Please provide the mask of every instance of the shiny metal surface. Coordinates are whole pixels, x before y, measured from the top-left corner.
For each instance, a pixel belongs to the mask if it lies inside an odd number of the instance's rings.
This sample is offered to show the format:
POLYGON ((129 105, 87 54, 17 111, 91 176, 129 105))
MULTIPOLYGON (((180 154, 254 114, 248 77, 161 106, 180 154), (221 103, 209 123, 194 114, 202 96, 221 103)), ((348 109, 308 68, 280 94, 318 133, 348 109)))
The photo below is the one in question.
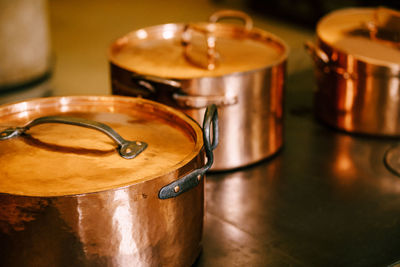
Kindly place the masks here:
MULTIPOLYGON (((197 94, 201 95, 218 94, 236 95, 238 99, 238 104, 224 106, 219 108, 220 132, 220 143, 214 152, 215 162, 211 170, 227 170, 244 166, 251 164, 271 156, 279 151, 283 144, 283 95, 285 71, 285 63, 265 69, 252 72, 229 75, 221 77, 205 78, 193 80, 184 92, 189 95, 197 94)), ((204 109, 181 109, 201 123, 204 111, 204 109)))
POLYGON ((124 188, 86 195, 47 198, 6 195, 0 195, 0 261, 2 266, 148 266, 189 266, 196 258, 201 248, 201 238, 203 222, 203 178, 198 186, 176 198, 164 200, 158 199, 158 189, 179 177, 180 173, 201 166, 201 159, 197 158, 182 170, 176 171, 165 177, 124 188))
MULTIPOLYGON (((147 140, 149 146, 138 158, 127 160, 117 156, 107 169, 102 171, 102 176, 92 176, 89 172, 99 168, 98 161, 110 158, 99 155, 81 155, 73 151, 69 151, 76 160, 66 164, 52 165, 53 159, 69 153, 60 147, 52 154, 54 158, 41 158, 39 153, 45 147, 26 144, 24 148, 34 147, 28 153, 28 157, 21 160, 18 168, 14 168, 9 161, 2 160, 0 195, 0 266, 188 266, 192 264, 200 251, 203 222, 204 198, 204 172, 196 180, 196 186, 174 198, 160 199, 158 195, 161 188, 192 172, 213 164, 211 159, 206 166, 204 152, 210 158, 212 151, 203 149, 200 128, 196 123, 185 115, 177 112, 166 106, 144 100, 123 97, 101 96, 91 97, 58 97, 39 99, 2 106, 1 122, 15 123, 15 116, 22 121, 26 121, 38 114, 53 114, 73 112, 87 116, 103 114, 97 118, 112 118, 113 113, 125 116, 126 124, 143 123, 149 128, 152 122, 161 116, 176 128, 187 129, 182 134, 195 140, 194 147, 189 149, 191 155, 185 158, 181 158, 175 168, 151 170, 150 159, 143 156, 156 144, 147 140), (119 181, 128 175, 131 182, 97 191, 96 186, 108 179, 119 181), (89 159, 91 163, 85 166, 86 172, 78 173, 79 177, 68 176, 65 181, 59 181, 64 173, 73 173, 77 168, 78 163, 89 159), (120 160, 130 163, 130 174, 119 175, 117 165, 120 160), (11 193, 5 189, 7 184, 25 185, 29 185, 20 193, 11 193), (130 112, 147 112, 156 116, 151 119, 130 117, 130 112), (75 182, 79 187, 79 193, 57 193, 75 182), (47 169, 40 169, 41 176, 36 181, 33 177, 40 160, 46 162, 47 169), (22 179, 24 183, 8 180, 16 174, 26 174, 22 179), (40 188, 36 194, 29 191, 33 179, 35 187, 40 188), (55 167, 60 175, 49 177, 55 167), (140 181, 132 178, 139 173, 143 174, 140 181), (158 171, 156 175, 149 174, 158 171)), ((21 140, 12 138, 1 142, 2 147, 1 156, 15 157, 14 151, 4 150, 6 141, 10 145, 21 140)), ((213 127, 217 127, 215 111, 207 120, 213 119, 213 127)), ((215 142, 205 139, 208 143, 208 147, 214 147, 215 142)), ((169 161, 173 158, 165 157, 160 161, 169 161)), ((118 123, 124 125, 124 118, 118 123)), ((178 150, 178 144, 175 144, 174 150, 178 150)), ((209 129, 205 134, 210 138, 209 129)), ((98 132, 89 130, 91 134, 98 132)), ((102 165, 108 165, 103 160, 102 165)), ((63 134, 71 134, 67 131, 63 134)))
MULTIPOLYGON (((340 31, 340 26, 336 31, 338 41, 326 40, 328 34, 324 32, 326 22, 317 28, 318 42, 315 47, 310 48, 315 62, 315 71, 317 79, 317 87, 315 101, 316 114, 323 121, 332 126, 349 132, 373 135, 394 136, 400 136, 400 122, 399 118, 400 110, 399 92, 400 86, 400 65, 396 60, 400 54, 398 50, 394 49, 390 59, 390 54, 393 48, 380 41, 369 40, 369 33, 364 37, 363 35, 350 37, 340 31)), ((371 16, 373 9, 353 9, 364 16, 371 16)), ((328 17, 332 20, 336 15, 340 21, 342 15, 338 11, 338 15, 333 14, 328 17)), ((354 32, 364 30, 354 28, 354 32)))
POLYGON ((175 181, 161 188, 158 195, 160 199, 166 199, 176 197, 181 194, 192 189, 192 188, 197 186, 204 176, 206 172, 210 169, 213 164, 214 160, 213 151, 218 145, 219 138, 218 121, 218 113, 216 105, 210 105, 206 110, 204 118, 203 127, 203 148, 205 152, 206 156, 205 166, 195 169, 181 177, 175 181))
POLYGON ((229 40, 233 39, 237 42, 228 54, 221 58, 227 60, 227 55, 233 58, 231 62, 222 63, 211 72, 204 68, 194 67, 186 61, 181 47, 176 51, 170 47, 160 47, 159 58, 153 57, 146 59, 154 65, 151 75, 139 66, 129 65, 130 56, 126 54, 120 54, 124 49, 133 55, 135 51, 140 54, 140 49, 146 45, 145 41, 148 36, 151 44, 155 40, 162 40, 162 33, 168 33, 168 40, 180 39, 184 26, 180 24, 170 24, 155 26, 133 32, 117 40, 110 48, 110 66, 112 89, 112 94, 127 95, 139 95, 174 107, 183 111, 201 124, 204 115, 205 105, 212 103, 219 105, 220 129, 220 143, 215 152, 215 163, 211 170, 228 170, 248 165, 266 158, 278 152, 283 143, 283 95, 286 65, 286 59, 288 50, 284 42, 270 33, 257 29, 249 30, 245 27, 211 23, 201 25, 215 28, 213 34, 229 40), (273 50, 276 58, 268 62, 263 58, 264 54, 259 55, 260 59, 256 68, 251 60, 238 60, 233 51, 252 51, 254 46, 239 45, 251 40, 259 46, 273 50), (161 62, 174 52, 180 57, 168 63, 161 62), (164 73, 165 69, 176 70, 175 76, 170 77, 164 73), (140 35, 144 35, 146 31, 146 37, 140 40, 140 35), (174 86, 170 86, 170 80, 175 82, 174 86), (137 79, 141 74, 144 79, 137 79), (175 66, 165 67, 173 63, 175 66), (150 78, 156 75, 156 79, 150 78))
POLYGON ((20 136, 34 126, 45 123, 58 123, 67 124, 89 128, 97 130, 104 133, 112 139, 118 145, 117 150, 121 156, 127 159, 131 159, 134 158, 147 148, 147 143, 140 141, 130 141, 126 140, 122 137, 110 127, 108 125, 95 121, 93 121, 77 117, 53 116, 46 116, 44 117, 40 117, 35 119, 24 126, 12 128, 9 128, 1 132, 0 133, 0 141, 20 136))
POLYGON ((386 151, 398 143, 398 139, 388 139, 353 135, 337 131, 315 121, 313 113, 313 88, 315 87, 312 70, 288 77, 285 99, 285 145, 282 151, 274 157, 255 165, 236 171, 209 174, 206 181, 206 216, 203 243, 204 247, 201 255, 194 266, 198 267, 231 266, 349 266, 353 267, 386 266, 400 259, 400 178, 388 170, 383 161, 386 151))

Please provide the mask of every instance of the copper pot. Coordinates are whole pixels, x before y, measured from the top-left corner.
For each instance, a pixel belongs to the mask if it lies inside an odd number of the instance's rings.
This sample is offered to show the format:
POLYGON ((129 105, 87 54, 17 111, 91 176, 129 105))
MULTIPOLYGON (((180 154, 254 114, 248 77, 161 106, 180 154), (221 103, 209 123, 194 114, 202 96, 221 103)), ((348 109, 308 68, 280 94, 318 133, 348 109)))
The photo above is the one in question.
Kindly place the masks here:
POLYGON ((315 104, 316 116, 322 121, 339 129, 354 133, 387 136, 400 136, 400 26, 400 12, 383 8, 350 8, 332 12, 324 17, 319 21, 316 29, 318 40, 316 45, 308 42, 307 47, 314 59, 316 76, 318 85, 315 95, 315 104))
POLYGON ((180 24, 165 24, 136 30, 116 40, 110 47, 109 56, 111 70, 112 94, 140 96, 167 104, 183 111, 201 123, 206 105, 213 104, 219 106, 220 128, 220 143, 215 152, 215 163, 212 170, 227 170, 252 164, 274 154, 283 146, 283 93, 286 61, 288 49, 283 41, 270 33, 253 27, 252 19, 244 12, 225 10, 213 14, 207 22, 180 24), (232 18, 242 20, 245 25, 217 23, 221 19, 232 18))
POLYGON ((204 198, 204 174, 213 162, 212 150, 216 146, 217 130, 217 112, 214 105, 207 108, 203 132, 197 124, 182 113, 163 105, 146 100, 124 97, 57 97, 40 99, 0 106, 0 156, 2 163, 0 167, 0 263, 4 266, 190 266, 200 252, 203 220, 204 198), (214 133, 212 143, 210 139, 211 126, 214 133), (204 152, 208 161, 204 163, 204 152))

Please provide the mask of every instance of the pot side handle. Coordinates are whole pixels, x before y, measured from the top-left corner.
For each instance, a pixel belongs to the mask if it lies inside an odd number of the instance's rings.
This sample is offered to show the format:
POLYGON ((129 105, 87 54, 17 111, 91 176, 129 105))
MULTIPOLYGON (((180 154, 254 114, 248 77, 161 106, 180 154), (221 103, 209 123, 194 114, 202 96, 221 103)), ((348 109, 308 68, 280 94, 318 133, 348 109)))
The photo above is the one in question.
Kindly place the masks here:
POLYGON ((108 136, 118 145, 117 149, 119 153, 123 158, 130 159, 134 158, 147 148, 147 143, 140 141, 128 141, 123 138, 109 126, 102 123, 81 118, 74 117, 60 116, 46 116, 35 119, 23 127, 19 127, 9 128, 1 132, 0 133, 0 141, 20 136, 21 135, 31 128, 37 125, 47 123, 57 123, 66 124, 84 127, 94 129, 100 131, 108 136))
POLYGON ((238 103, 238 96, 233 94, 231 95, 191 95, 185 94, 181 92, 183 87, 181 82, 176 80, 170 79, 147 75, 133 74, 132 77, 132 81, 148 91, 150 95, 151 94, 155 94, 157 90, 157 85, 162 85, 170 87, 174 91, 178 91, 172 93, 172 97, 178 106, 182 108, 188 108, 201 109, 213 104, 219 107, 224 106, 234 105, 238 103))
POLYGON ((306 50, 311 56, 317 68, 319 68, 325 73, 335 72, 336 74, 340 75, 345 79, 357 79, 357 74, 353 72, 354 73, 351 73, 346 69, 337 64, 329 55, 311 41, 307 41, 304 45, 304 46, 306 50))
POLYGON ((201 180, 206 172, 211 168, 214 159, 213 154, 213 150, 217 147, 218 143, 218 113, 216 105, 209 105, 206 110, 203 123, 203 137, 204 147, 206 155, 207 161, 205 165, 201 168, 195 170, 175 181, 161 188, 158 195, 160 199, 166 199, 175 197, 189 190, 198 185, 201 180), (211 142, 211 125, 212 127, 212 133, 213 137, 211 142))

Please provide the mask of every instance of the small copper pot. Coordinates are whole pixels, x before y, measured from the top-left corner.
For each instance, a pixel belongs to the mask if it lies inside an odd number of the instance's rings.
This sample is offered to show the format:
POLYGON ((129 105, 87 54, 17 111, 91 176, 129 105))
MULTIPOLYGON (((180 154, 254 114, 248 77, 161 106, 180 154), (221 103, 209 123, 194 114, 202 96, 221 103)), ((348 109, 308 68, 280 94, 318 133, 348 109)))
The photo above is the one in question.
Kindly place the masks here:
POLYGON ((316 45, 308 42, 307 47, 314 59, 317 82, 317 90, 315 94, 315 111, 318 118, 329 125, 348 132, 384 136, 400 136, 400 12, 383 8, 351 8, 332 12, 319 21, 316 30, 318 39, 316 45))
POLYGON ((253 27, 252 19, 245 13, 231 10, 224 10, 213 14, 207 22, 158 25, 134 31, 116 40, 110 47, 109 56, 111 71, 112 93, 121 95, 140 96, 167 104, 183 111, 201 124, 205 108, 209 103, 219 106, 220 128, 220 143, 215 152, 215 163, 211 170, 227 170, 249 165, 275 154, 283 146, 283 95, 286 59, 288 54, 288 49, 285 43, 273 34, 253 27), (220 23, 218 21, 225 18, 233 18, 243 21, 244 25, 220 23))
POLYGON ((217 126, 217 112, 214 105, 207 109, 203 132, 195 122, 182 113, 163 105, 146 100, 124 97, 57 97, 40 99, 0 106, 0 157, 2 162, 0 169, 0 265, 7 266, 190 266, 198 255, 201 247, 204 201, 204 174, 211 166, 218 133, 217 126), (210 139, 211 125, 214 133, 212 143, 210 139), (208 161, 204 163, 204 152, 208 161))

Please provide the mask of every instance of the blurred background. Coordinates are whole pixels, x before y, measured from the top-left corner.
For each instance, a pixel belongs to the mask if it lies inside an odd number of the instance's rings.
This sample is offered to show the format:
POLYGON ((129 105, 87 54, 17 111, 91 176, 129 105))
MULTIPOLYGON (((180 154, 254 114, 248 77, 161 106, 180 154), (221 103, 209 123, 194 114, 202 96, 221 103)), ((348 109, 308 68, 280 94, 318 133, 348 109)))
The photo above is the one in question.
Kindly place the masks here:
POLYGON ((156 0, 139 1, 125 0, 112 1, 108 0, 88 1, 66 0, 0 0, 0 103, 20 100, 22 98, 38 97, 49 95, 89 95, 110 94, 110 88, 107 53, 109 45, 116 39, 131 31, 153 25, 183 22, 206 21, 213 12, 223 9, 237 9, 246 12, 253 18, 255 27, 271 32, 282 38, 290 47, 287 70, 290 77, 311 68, 311 60, 303 48, 305 41, 313 39, 316 21, 325 14, 335 9, 350 6, 384 5, 398 8, 399 1, 360 1, 352 0, 322 1, 318 0, 272 1, 248 0, 199 0, 195 1, 173 0, 166 1, 156 0))

